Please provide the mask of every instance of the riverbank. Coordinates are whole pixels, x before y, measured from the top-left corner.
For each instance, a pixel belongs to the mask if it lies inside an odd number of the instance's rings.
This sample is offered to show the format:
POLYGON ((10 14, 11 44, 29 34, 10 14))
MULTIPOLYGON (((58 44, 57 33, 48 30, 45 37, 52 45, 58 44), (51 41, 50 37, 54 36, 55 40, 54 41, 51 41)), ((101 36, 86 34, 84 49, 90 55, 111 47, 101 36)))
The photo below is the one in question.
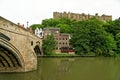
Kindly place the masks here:
MULTIPOLYGON (((94 55, 92 54, 84 55, 72 54, 53 54, 49 55, 38 55, 38 57, 54 57, 52 58, 56 57, 54 58, 59 57, 57 58, 61 57, 59 58, 66 57, 97 57, 94 53, 94 55)), ((120 54, 117 54, 113 56, 104 56, 100 55, 103 57, 119 57, 120 59, 120 54)), ((99 57, 101 56, 97 56, 99 57)))
POLYGON ((71 54, 53 54, 51 55, 47 55, 37 56, 40 57, 54 57, 52 58, 57 57, 97 57, 94 55, 83 55, 71 54))

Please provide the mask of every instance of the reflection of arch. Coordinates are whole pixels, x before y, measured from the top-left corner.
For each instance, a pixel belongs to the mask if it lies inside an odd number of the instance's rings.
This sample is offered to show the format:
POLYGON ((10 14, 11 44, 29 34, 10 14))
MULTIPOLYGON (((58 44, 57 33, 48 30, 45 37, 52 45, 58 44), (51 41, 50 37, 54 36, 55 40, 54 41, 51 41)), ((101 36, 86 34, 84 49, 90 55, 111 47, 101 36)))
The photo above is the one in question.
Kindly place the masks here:
POLYGON ((40 55, 41 55, 41 51, 38 45, 36 45, 34 49, 34 50, 38 57, 39 54, 40 55))
POLYGON ((1 70, 2 69, 6 71, 7 71, 6 68, 10 69, 8 70, 13 70, 13 68, 17 70, 17 68, 19 68, 23 67, 24 62, 22 56, 20 54, 19 50, 18 50, 11 44, 6 40, 5 40, 0 37, 0 67, 3 67, 1 68, 0 69, 1 70))

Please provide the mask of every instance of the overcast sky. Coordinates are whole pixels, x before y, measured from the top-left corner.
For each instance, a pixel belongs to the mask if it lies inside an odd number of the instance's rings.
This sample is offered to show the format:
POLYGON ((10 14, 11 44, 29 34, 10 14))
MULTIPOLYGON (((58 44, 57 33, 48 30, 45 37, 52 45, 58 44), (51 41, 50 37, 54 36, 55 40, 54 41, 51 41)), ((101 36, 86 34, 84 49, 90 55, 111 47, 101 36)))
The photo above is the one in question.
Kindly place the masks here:
POLYGON ((67 12, 80 13, 80 14, 82 13, 94 15, 96 13, 98 13, 100 15, 104 14, 108 15, 112 15, 113 16, 113 20, 119 18, 120 16, 120 0, 0 0, 0 16, 1 16, 15 23, 16 23, 20 22, 18 23, 25 24, 26 26, 26 22, 29 21, 29 25, 33 24, 37 24, 41 23, 42 20, 52 18, 53 16, 53 12, 57 11, 58 12, 62 12, 66 11, 67 12))

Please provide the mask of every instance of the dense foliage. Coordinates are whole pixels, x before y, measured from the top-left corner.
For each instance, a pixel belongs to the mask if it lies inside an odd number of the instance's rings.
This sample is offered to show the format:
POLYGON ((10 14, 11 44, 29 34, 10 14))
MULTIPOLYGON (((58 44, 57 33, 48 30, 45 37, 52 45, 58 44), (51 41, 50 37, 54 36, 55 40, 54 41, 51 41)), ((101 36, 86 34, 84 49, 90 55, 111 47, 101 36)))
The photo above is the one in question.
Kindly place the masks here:
POLYGON ((75 47, 77 54, 84 55, 89 55, 90 53, 94 54, 98 56, 99 55, 109 56, 114 55, 114 51, 116 48, 116 43, 113 36, 105 31, 105 30, 102 26, 104 23, 103 22, 98 20, 94 18, 87 20, 78 22, 78 25, 74 31, 73 35, 72 36, 71 42, 72 42, 73 47, 75 47))
POLYGON ((49 27, 60 28, 60 31, 63 33, 71 33, 75 24, 76 24, 76 21, 65 18, 60 18, 62 19, 46 19, 42 21, 43 28, 44 27, 49 27))
MULTIPOLYGON (((117 19, 113 21, 105 22, 99 20, 95 18, 92 18, 88 20, 81 21, 77 21, 64 18, 60 18, 62 19, 46 19, 42 21, 42 24, 33 25, 31 26, 33 30, 37 27, 46 28, 46 27, 50 28, 48 27, 56 28, 60 28, 61 32, 63 33, 67 33, 71 34, 71 39, 70 41, 72 45, 75 49, 76 53, 80 55, 88 55, 90 54, 98 56, 102 55, 105 56, 115 56, 115 55, 120 53, 120 19, 117 19)), ((47 50, 47 45, 46 47, 46 51, 45 53, 49 52, 51 50, 47 50)), ((52 39, 48 39, 48 43, 49 41, 50 40, 52 39)), ((45 41, 44 42, 45 44, 45 41)), ((50 46, 51 48, 51 45, 50 46)))
POLYGON ((43 25, 39 24, 34 24, 29 27, 31 27, 33 31, 37 28, 43 28, 43 25))
POLYGON ((112 33, 115 37, 116 34, 120 32, 120 18, 113 21, 110 21, 105 25, 104 26, 107 32, 112 33))
POLYGON ((49 55, 53 53, 53 51, 55 48, 55 43, 54 36, 52 35, 47 35, 47 36, 43 41, 43 46, 42 44, 43 51, 45 55, 49 55))

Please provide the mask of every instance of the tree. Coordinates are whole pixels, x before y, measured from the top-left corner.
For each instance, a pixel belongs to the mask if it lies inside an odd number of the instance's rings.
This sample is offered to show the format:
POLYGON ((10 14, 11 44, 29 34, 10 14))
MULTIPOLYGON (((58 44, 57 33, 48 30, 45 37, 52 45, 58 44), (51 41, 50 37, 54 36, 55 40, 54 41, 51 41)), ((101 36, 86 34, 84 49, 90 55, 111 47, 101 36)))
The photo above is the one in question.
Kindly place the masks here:
POLYGON ((61 32, 64 33, 72 33, 73 31, 74 26, 76 23, 76 21, 75 20, 71 20, 66 18, 63 18, 59 19, 46 19, 42 21, 42 24, 45 29, 46 27, 49 28, 49 27, 56 28, 60 28, 61 32))
POLYGON ((120 54, 120 33, 118 33, 117 35, 116 33, 115 40, 116 38, 117 49, 117 53, 120 54))
POLYGON ((42 21, 42 25, 45 27, 56 27, 57 24, 59 24, 59 20, 50 18, 51 19, 46 19, 42 21))
POLYGON ((118 19, 117 19, 113 21, 109 21, 107 25, 104 25, 105 28, 107 32, 112 33, 115 37, 116 34, 120 32, 120 18, 118 19))
POLYGON ((60 32, 63 33, 70 33, 70 28, 68 24, 59 24, 56 26, 60 28, 60 32))
POLYGON ((120 18, 113 21, 109 21, 105 26, 104 24, 105 29, 107 32, 112 34, 116 42, 117 50, 116 48, 116 53, 119 54, 120 52, 120 18))
POLYGON ((110 54, 108 53, 114 51, 115 48, 116 50, 116 44, 113 36, 106 32, 104 28, 105 27, 102 27, 105 23, 96 19, 97 18, 93 18, 88 20, 82 21, 80 21, 77 25, 77 27, 76 27, 72 36, 71 42, 75 48, 76 52, 81 55, 87 54, 93 52, 91 53, 95 53, 97 55, 104 55, 106 56, 110 54))
POLYGON ((37 28, 43 28, 43 25, 39 24, 34 24, 29 27, 31 27, 33 31, 37 28))
POLYGON ((54 49, 55 49, 55 40, 53 35, 47 35, 47 36, 43 41, 43 46, 42 44, 43 51, 45 55, 51 55, 52 54, 54 49))

